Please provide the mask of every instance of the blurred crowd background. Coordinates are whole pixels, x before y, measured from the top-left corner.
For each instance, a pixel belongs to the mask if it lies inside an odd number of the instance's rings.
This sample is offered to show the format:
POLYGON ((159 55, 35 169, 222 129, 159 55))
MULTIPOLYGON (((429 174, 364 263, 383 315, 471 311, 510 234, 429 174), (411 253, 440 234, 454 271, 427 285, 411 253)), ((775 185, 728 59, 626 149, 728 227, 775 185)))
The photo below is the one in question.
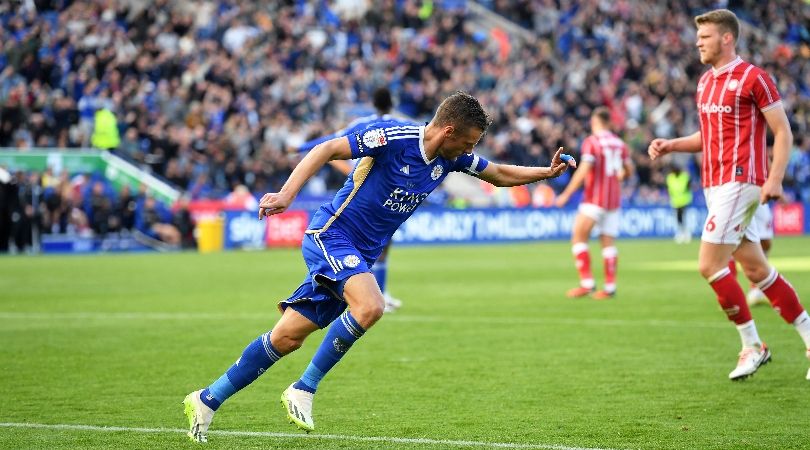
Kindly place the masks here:
MULTIPOLYGON (((279 189, 300 157, 299 144, 342 127, 354 118, 373 112, 370 97, 375 88, 388 87, 393 94, 396 114, 425 121, 444 97, 459 88, 478 96, 495 121, 476 151, 498 161, 526 165, 548 165, 550 155, 561 145, 577 156, 579 145, 589 132, 587 116, 596 105, 610 107, 615 128, 630 144, 637 173, 625 186, 629 205, 666 204, 665 176, 668 165, 679 164, 696 174, 700 155, 650 162, 645 149, 652 138, 690 134, 698 129, 694 95, 697 77, 707 69, 697 58, 693 16, 716 7, 732 8, 745 23, 737 52, 775 77, 796 137, 784 186, 790 200, 810 201, 810 6, 804 1, 492 0, 475 2, 460 0, 335 0, 331 1, 133 0, 27 0, 0 3, 0 148, 103 147, 183 190, 185 199, 222 198, 238 189, 258 195, 279 189)), ((182 242, 185 229, 174 208, 157 205, 161 214, 144 212, 152 201, 146 193, 114 192, 102 180, 86 175, 13 173, 20 197, 13 207, 28 220, 37 220, 44 230, 106 232, 157 220, 176 229, 159 238, 182 242), (41 196, 35 208, 29 194, 41 196)), ((323 194, 339 186, 344 178, 327 169, 308 186, 309 194, 323 194)), ((568 179, 562 176, 547 191, 560 191, 568 179)), ((509 195, 516 207, 531 204, 509 195)), ((448 197, 446 201, 463 206, 464 199, 448 197)))

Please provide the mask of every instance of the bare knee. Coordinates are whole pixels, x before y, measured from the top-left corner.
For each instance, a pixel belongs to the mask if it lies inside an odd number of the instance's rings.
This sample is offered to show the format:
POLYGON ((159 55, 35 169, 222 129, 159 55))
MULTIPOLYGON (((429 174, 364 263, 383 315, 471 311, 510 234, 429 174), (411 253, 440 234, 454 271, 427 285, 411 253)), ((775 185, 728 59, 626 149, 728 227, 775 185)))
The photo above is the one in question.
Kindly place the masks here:
POLYGON ((770 273, 770 267, 767 265, 761 265, 760 264, 753 266, 747 266, 743 265, 742 269, 746 277, 753 282, 757 283, 767 278, 770 273))
POLYGON ((366 330, 367 330, 382 317, 384 309, 384 301, 381 296, 380 298, 354 305, 351 309, 351 316, 366 330))
POLYGON ((273 347, 283 355, 290 353, 298 349, 302 346, 306 336, 297 335, 287 332, 283 329, 274 328, 269 336, 273 347))
POLYGON ((698 268, 699 272, 703 278, 708 280, 715 276, 719 271, 723 270, 723 267, 718 267, 717 265, 707 261, 699 261, 698 268))

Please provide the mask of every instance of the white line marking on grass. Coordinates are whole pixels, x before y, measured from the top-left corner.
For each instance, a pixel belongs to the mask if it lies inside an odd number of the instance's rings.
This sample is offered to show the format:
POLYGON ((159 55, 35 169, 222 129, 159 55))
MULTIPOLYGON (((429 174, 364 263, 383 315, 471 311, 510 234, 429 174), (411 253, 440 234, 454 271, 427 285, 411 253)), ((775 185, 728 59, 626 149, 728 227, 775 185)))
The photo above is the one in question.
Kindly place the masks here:
MULTIPOLYGON (((385 317, 384 322, 427 323, 469 323, 515 325, 541 325, 545 324, 581 326, 638 327, 708 328, 727 329, 727 324, 723 321, 710 322, 645 319, 636 320, 622 319, 555 318, 533 317, 451 316, 411 315, 395 314, 385 317)), ((77 320, 100 320, 104 321, 125 320, 143 320, 147 321, 174 320, 182 321, 189 320, 255 320, 275 322, 280 316, 273 314, 224 313, 179 312, 171 313, 149 312, 0 312, 0 320, 56 320, 60 321, 77 320)))
MULTIPOLYGON (((283 433, 271 432, 212 430, 207 434, 212 435, 259 437, 293 439, 324 440, 391 443, 464 447, 481 447, 527 449, 571 450, 612 450, 605 448, 581 447, 573 447, 555 444, 529 444, 437 439, 423 438, 406 438, 375 436, 360 436, 324 434, 283 433)), ((154 433, 186 434, 186 429, 103 426, 72 424, 7 423, 0 423, 0 427, 11 428, 53 429, 75 431, 114 432, 154 433)))

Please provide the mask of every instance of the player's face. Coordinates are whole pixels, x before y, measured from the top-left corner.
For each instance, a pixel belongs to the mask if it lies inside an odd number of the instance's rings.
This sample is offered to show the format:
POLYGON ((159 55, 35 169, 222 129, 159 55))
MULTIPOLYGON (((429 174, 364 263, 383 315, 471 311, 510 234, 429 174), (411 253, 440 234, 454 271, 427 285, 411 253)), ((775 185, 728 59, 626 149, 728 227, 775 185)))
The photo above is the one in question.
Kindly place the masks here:
POLYGON ((700 59, 703 64, 714 64, 721 58, 722 48, 722 35, 717 25, 709 23, 698 25, 697 34, 697 40, 696 45, 699 51, 700 59))
POLYGON ((451 127, 447 128, 454 128, 446 134, 444 141, 438 151, 443 158, 451 160, 460 156, 464 153, 468 154, 472 153, 474 146, 478 143, 484 131, 474 128, 463 130, 451 127))

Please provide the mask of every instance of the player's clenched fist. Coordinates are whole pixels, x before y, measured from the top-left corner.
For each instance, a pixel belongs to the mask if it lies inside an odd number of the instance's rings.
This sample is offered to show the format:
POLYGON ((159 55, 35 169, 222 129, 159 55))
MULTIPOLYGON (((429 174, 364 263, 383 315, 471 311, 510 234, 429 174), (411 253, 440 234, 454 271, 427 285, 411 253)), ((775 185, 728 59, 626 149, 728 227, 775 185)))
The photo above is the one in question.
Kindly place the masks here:
POLYGON ((658 157, 670 152, 671 150, 669 140, 661 138, 657 138, 652 141, 648 147, 648 154, 653 161, 658 157))

